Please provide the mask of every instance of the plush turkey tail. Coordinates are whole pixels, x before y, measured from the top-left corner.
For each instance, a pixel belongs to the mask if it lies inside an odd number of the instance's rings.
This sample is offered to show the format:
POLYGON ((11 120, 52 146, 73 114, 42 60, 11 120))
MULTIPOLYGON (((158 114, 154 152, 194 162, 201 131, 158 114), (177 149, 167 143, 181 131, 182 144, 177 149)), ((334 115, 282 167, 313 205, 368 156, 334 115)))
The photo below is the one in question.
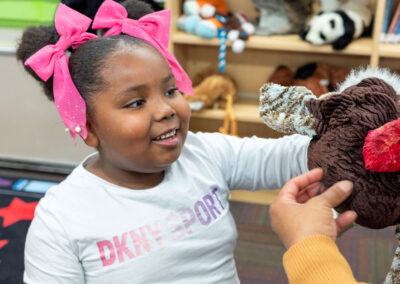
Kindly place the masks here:
POLYGON ((393 172, 400 171, 400 117, 399 119, 389 122, 378 128, 370 131, 365 139, 363 150, 363 154, 365 166, 366 169, 377 172, 393 172))
POLYGON ((285 87, 278 84, 268 83, 261 87, 260 92, 260 103, 259 112, 261 117, 266 125, 275 130, 284 133, 297 133, 310 136, 311 137, 315 135, 314 125, 315 119, 306 106, 306 103, 312 99, 317 99, 317 97, 307 88, 300 86, 285 87))
POLYGON ((400 225, 396 225, 396 236, 398 240, 398 245, 395 251, 395 255, 394 255, 390 270, 387 275, 385 280, 383 284, 395 284, 400 283, 400 225))

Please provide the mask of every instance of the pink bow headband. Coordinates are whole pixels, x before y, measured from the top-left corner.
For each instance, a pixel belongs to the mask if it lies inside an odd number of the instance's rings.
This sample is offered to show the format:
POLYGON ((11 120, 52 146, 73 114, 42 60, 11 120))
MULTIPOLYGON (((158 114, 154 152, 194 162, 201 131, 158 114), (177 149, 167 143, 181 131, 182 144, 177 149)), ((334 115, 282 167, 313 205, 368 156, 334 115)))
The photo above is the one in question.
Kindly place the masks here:
MULTIPOLYGON (((86 32, 90 25, 91 19, 60 3, 55 16, 55 27, 60 36, 58 42, 54 45, 47 45, 38 51, 25 61, 25 65, 30 66, 42 80, 47 81, 53 74, 53 87, 54 99, 57 109, 69 132, 75 141, 78 133, 84 140, 87 136, 86 121, 86 106, 84 101, 75 86, 71 78, 68 66, 68 57, 64 52, 70 47, 75 48, 89 40, 97 37, 96 35, 86 32)), ((121 5, 111 0, 106 0, 99 9, 95 17, 92 28, 96 29, 109 28, 104 36, 115 35, 122 33, 139 38, 153 45, 163 56, 169 65, 176 81, 177 88, 184 93, 193 95, 191 80, 172 54, 167 49, 169 37, 170 11, 165 10, 149 14, 137 20, 129 19, 126 9, 121 5)))
POLYGON ((106 0, 99 8, 94 19, 92 27, 94 29, 98 29, 109 28, 109 29, 104 36, 118 35, 122 33, 144 40, 156 48, 163 56, 167 62, 176 81, 176 85, 179 90, 186 94, 193 95, 192 82, 186 73, 172 54, 168 50, 170 23, 170 10, 164 10, 146 15, 138 20, 128 18, 128 13, 122 5, 112 0, 106 0))
POLYGON ((76 48, 90 39, 97 38, 96 35, 86 32, 90 25, 91 19, 83 15, 63 4, 59 4, 55 16, 55 26, 60 37, 56 44, 52 45, 48 45, 39 50, 25 61, 25 66, 30 66, 43 81, 47 81, 53 74, 53 94, 56 107, 61 117, 75 142, 77 133, 85 139, 87 137, 86 122, 86 105, 75 86, 71 78, 68 66, 68 57, 64 52, 70 47, 76 48))

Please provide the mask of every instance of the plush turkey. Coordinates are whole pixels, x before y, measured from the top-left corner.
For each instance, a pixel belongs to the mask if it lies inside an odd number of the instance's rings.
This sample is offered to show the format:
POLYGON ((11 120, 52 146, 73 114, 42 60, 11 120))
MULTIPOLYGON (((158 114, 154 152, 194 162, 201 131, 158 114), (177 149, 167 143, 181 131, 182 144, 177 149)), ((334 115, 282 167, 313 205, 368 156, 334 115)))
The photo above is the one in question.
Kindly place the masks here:
POLYGON ((351 180, 354 184, 354 189, 352 195, 336 209, 340 212, 349 209, 355 210, 358 216, 357 223, 370 228, 381 228, 400 223, 400 95, 400 78, 386 69, 360 69, 352 72, 341 86, 337 92, 329 93, 318 98, 309 90, 304 87, 285 87, 274 84, 266 84, 261 88, 260 107, 260 114, 267 125, 276 130, 287 133, 301 133, 312 137, 308 154, 308 160, 309 168, 321 167, 324 171, 323 182, 326 188, 341 180, 351 180))
MULTIPOLYGON (((318 98, 308 89, 296 86, 286 87, 275 84, 266 84, 261 88, 260 105, 260 114, 265 123, 274 130, 286 133, 298 133, 312 136, 308 152, 308 164, 309 168, 321 167, 324 171, 322 182, 326 188, 341 180, 350 180, 355 184, 352 194, 340 205, 335 209, 339 212, 351 209, 357 213, 357 223, 368 228, 378 229, 397 224, 397 236, 400 240, 400 97, 400 77, 386 69, 371 69, 367 68, 352 71, 336 92, 326 94, 318 98)), ((393 261, 391 271, 388 275, 385 283, 400 283, 400 260, 400 247, 393 261)))

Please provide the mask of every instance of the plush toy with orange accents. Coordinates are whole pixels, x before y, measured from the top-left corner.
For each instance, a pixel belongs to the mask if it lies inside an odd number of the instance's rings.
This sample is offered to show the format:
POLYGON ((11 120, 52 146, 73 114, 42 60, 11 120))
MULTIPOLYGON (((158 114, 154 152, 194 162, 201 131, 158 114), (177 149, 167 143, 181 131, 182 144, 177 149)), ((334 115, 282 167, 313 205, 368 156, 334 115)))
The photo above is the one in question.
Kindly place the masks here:
POLYGON ((217 37, 218 29, 222 28, 225 25, 220 21, 228 14, 228 10, 224 0, 186 0, 183 4, 183 10, 184 14, 178 18, 178 25, 179 29, 183 30, 191 34, 195 34, 204 38, 212 38, 217 37), (220 19, 219 16, 223 16, 220 19))

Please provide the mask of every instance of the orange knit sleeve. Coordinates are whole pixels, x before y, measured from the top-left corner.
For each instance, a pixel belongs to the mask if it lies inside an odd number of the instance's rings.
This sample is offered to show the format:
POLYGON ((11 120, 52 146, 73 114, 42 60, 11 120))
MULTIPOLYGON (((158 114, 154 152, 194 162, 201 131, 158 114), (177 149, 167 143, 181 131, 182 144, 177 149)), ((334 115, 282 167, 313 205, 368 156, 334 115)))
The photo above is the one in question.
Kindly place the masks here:
POLYGON ((333 284, 362 283, 356 281, 349 265, 346 260, 340 252, 334 241, 327 236, 317 235, 308 238, 290 247, 283 257, 283 264, 289 280, 289 283, 294 284, 314 284, 333 284))

